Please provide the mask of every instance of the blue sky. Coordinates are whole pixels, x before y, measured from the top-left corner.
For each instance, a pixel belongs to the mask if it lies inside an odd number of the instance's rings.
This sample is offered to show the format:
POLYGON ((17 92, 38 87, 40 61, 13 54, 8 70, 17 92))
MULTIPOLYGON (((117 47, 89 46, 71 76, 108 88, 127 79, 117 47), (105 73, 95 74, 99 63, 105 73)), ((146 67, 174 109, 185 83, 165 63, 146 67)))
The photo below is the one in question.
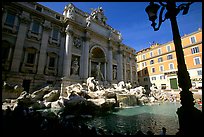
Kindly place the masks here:
MULTIPOLYGON (((173 38, 171 30, 170 19, 163 22, 159 30, 155 32, 151 26, 151 22, 148 19, 145 9, 149 4, 149 2, 72 2, 76 7, 87 13, 91 13, 91 8, 96 8, 100 6, 103 8, 105 16, 107 17, 107 24, 114 28, 114 29, 119 30, 122 34, 123 39, 123 43, 135 49, 138 51, 148 47, 150 47, 150 43, 155 42, 162 44, 172 41, 173 38)), ((182 37, 184 34, 188 34, 198 30, 198 28, 202 28, 202 2, 194 2, 190 7, 189 11, 187 15, 182 15, 181 11, 177 17, 180 34, 182 37)), ((59 13, 62 13, 65 6, 71 2, 38 2, 41 4, 59 13)), ((178 6, 181 3, 177 3, 178 6)))

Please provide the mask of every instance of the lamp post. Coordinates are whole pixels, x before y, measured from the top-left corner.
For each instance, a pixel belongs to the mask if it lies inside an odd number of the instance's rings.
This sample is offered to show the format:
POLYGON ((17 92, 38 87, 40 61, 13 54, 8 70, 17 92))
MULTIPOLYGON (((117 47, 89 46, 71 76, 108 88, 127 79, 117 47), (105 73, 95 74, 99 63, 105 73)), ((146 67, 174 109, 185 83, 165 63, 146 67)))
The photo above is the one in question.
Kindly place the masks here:
POLYGON ((180 36, 178 27, 176 17, 180 11, 183 11, 183 15, 187 14, 190 6, 193 2, 189 2, 185 4, 181 4, 177 7, 175 2, 170 0, 166 2, 159 2, 159 4, 155 4, 154 2, 150 2, 150 5, 147 6, 145 10, 149 16, 149 20, 152 21, 151 27, 152 26, 154 30, 154 31, 158 31, 161 25, 166 19, 170 19, 171 24, 172 28, 173 39, 175 47, 176 55, 177 58, 178 78, 179 87, 182 89, 180 93, 181 106, 182 107, 178 108, 177 113, 179 121, 179 130, 178 134, 185 135, 194 135, 199 134, 200 136, 202 129, 202 112, 196 108, 194 106, 194 100, 192 92, 188 90, 192 87, 192 86, 190 78, 185 62, 184 55, 181 42, 181 38, 180 36), (161 7, 162 7, 159 14, 159 23, 157 27, 156 28, 157 23, 154 22, 157 18, 157 13, 160 8, 161 7), (164 12, 166 8, 166 12, 164 18, 164 20, 162 16, 164 12))

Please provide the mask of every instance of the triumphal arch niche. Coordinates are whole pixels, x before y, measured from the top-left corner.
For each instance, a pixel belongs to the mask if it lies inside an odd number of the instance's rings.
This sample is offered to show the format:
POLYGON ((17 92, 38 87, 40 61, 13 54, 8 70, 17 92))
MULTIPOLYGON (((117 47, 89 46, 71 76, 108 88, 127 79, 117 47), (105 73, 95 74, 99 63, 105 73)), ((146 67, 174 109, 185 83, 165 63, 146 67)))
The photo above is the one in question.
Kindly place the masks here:
POLYGON ((89 66, 89 76, 94 77, 98 80, 102 81, 106 80, 106 63, 107 61, 105 53, 102 48, 98 45, 94 45, 90 51, 89 66))
POLYGON ((98 80, 105 83, 117 83, 121 81, 136 83, 137 72, 136 69, 136 51, 122 43, 122 37, 121 33, 113 28, 107 24, 107 19, 101 6, 97 8, 92 10, 90 14, 82 11, 76 7, 72 3, 65 6, 63 13, 64 18, 63 21, 65 28, 65 46, 63 52, 63 67, 62 88, 65 89, 65 87, 71 83, 76 82, 85 82, 88 77, 94 77, 98 80))

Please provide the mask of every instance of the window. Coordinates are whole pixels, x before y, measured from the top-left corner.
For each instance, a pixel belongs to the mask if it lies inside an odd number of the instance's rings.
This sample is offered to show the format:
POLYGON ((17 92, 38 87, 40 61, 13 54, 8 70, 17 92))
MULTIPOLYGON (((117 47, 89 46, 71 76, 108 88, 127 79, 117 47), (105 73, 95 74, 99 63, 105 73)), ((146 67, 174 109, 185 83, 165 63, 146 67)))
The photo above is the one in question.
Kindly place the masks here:
POLYGON ((158 49, 158 55, 161 55, 162 53, 161 49, 158 49))
POLYGON ((191 48, 191 53, 194 54, 199 52, 199 47, 195 47, 191 48))
POLYGON ((142 55, 143 59, 146 59, 146 56, 144 55, 142 55))
POLYGON ((39 32, 40 27, 40 23, 37 21, 33 21, 32 32, 36 34, 40 33, 39 32))
POLYGON ((197 73, 198 75, 202 75, 202 70, 198 70, 197 73))
POLYGON ((144 67, 144 61, 142 64, 142 67, 144 67))
POLYGON ((150 57, 153 57, 153 52, 150 52, 150 57))
POLYGON ((163 58, 161 56, 159 59, 158 57, 158 62, 162 62, 163 60, 163 58))
POLYGON ((169 44, 166 48, 168 53, 169 52, 171 51, 171 46, 169 44))
POLYGON ((166 89, 166 84, 161 84, 161 89, 166 89))
POLYGON ((147 74, 147 69, 145 69, 144 72, 144 74, 147 74))
POLYGON ((194 65, 196 65, 201 64, 200 57, 195 57, 194 60, 194 65))
POLYGON ((60 20, 60 16, 58 15, 56 15, 56 19, 60 20))
POLYGON ((152 77, 152 80, 156 80, 156 77, 152 77))
POLYGON ((143 67, 147 66, 146 62, 143 62, 142 64, 142 68, 143 67))
MULTIPOLYGON (((143 76, 139 74, 141 74, 140 71, 138 72, 137 73, 138 76, 143 76)), ((139 80, 139 79, 138 78, 138 80, 139 80)))
POLYGON ((148 81, 148 79, 146 78, 144 78, 144 81, 148 81))
POLYGON ((13 14, 7 13, 7 15, 6 19, 5 24, 11 27, 15 26, 14 25, 15 19, 15 15, 13 14))
POLYGON ((27 59, 27 63, 31 64, 35 64, 34 63, 35 54, 33 53, 28 53, 27 59))
POLYGON ((170 70, 174 69, 174 64, 172 63, 169 64, 169 68, 170 70))
POLYGON ((154 60, 150 60, 150 64, 154 64, 154 60))
POLYGON ((195 43, 196 43, 196 39, 194 35, 193 37, 190 37, 190 40, 192 44, 195 43))
POLYGON ((58 40, 58 36, 59 30, 56 28, 53 29, 52 39, 57 41, 58 40))
POLYGON ((165 71, 164 70, 164 66, 163 65, 159 67, 161 72, 165 71))
POLYGON ((153 68, 155 67, 151 68, 153 74, 155 72, 155 68, 153 68))
POLYGON ((40 12, 42 12, 42 8, 38 6, 36 6, 36 10, 40 12))
POLYGON ((54 67, 55 65, 55 58, 54 57, 50 57, 49 63, 49 67, 54 67))
POLYGON ((9 54, 10 47, 9 49, 9 47, 5 47, 3 45, 1 51, 2 63, 5 63, 8 58, 9 54))
POLYGON ((173 58, 172 54, 168 54, 170 55, 167 55, 167 60, 173 59, 173 58))
MULTIPOLYGON (((114 55, 114 59, 117 59, 116 53, 114 53, 113 57, 114 55)), ((130 58, 128 56, 127 58, 127 62, 130 62, 130 58)))
POLYGON ((161 78, 159 79, 165 79, 165 75, 163 75, 159 77, 161 78))
POLYGON ((53 81, 47 81, 47 84, 53 84, 55 82, 53 81))

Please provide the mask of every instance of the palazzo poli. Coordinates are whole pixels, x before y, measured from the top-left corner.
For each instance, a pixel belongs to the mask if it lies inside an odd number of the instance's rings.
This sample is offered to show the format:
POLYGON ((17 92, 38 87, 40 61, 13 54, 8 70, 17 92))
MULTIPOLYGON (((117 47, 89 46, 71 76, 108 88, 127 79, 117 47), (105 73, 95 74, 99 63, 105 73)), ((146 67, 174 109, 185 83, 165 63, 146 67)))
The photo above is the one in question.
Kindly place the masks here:
POLYGON ((121 82, 119 81, 129 82, 133 85, 137 85, 136 50, 122 43, 122 37, 121 33, 110 26, 106 23, 107 19, 103 10, 102 7, 97 7, 88 13, 82 11, 72 4, 66 5, 62 15, 50 9, 35 2, 13 2, 6 5, 2 8, 3 12, 2 17, 2 48, 3 52, 2 59, 2 80, 14 84, 21 84, 24 88, 25 91, 32 92, 41 87, 47 84, 57 85, 63 92, 66 86, 75 83, 85 83, 88 77, 94 77, 103 84, 111 84, 121 82))

